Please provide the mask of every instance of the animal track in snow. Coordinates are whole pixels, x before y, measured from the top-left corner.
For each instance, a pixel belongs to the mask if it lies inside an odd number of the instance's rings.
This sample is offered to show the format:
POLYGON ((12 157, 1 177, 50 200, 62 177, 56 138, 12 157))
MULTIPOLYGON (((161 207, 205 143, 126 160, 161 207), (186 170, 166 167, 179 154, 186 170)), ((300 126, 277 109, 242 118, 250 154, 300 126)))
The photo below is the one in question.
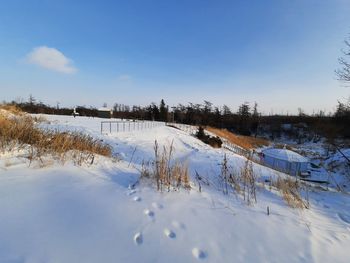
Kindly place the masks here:
POLYGON ((142 200, 141 197, 137 196, 136 195, 133 199, 134 201, 139 202, 142 200))
POLYGON ((168 237, 172 239, 176 238, 176 236, 175 232, 174 232, 171 230, 167 228, 164 229, 164 234, 168 237))
POLYGON ((136 190, 131 190, 127 192, 127 195, 131 196, 132 195, 136 193, 136 190))
POLYGON ((143 243, 143 238, 142 233, 136 233, 134 236, 134 241, 136 245, 139 245, 143 243))
POLYGON ((159 209, 163 209, 163 205, 155 202, 153 202, 152 205, 154 208, 159 209))
POLYGON ((192 251, 192 255, 197 259, 204 259, 206 257, 206 253, 200 249, 198 248, 193 248, 192 251))
POLYGON ((176 221, 175 219, 173 222, 172 220, 172 225, 176 228, 181 229, 179 228, 183 229, 186 229, 186 227, 184 223, 176 221))
POLYGON ((156 214, 152 211, 148 209, 145 209, 144 212, 145 215, 149 215, 148 216, 153 218, 155 215, 156 214))

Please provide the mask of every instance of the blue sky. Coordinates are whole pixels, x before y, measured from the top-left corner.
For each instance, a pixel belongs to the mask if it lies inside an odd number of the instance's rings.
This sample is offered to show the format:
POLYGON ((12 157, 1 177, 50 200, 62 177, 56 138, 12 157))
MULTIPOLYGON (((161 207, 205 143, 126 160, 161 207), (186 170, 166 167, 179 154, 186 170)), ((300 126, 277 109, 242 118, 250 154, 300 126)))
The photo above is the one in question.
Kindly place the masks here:
POLYGON ((145 105, 153 101, 159 102, 162 97, 169 105, 191 102, 200 103, 206 99, 218 105, 227 104, 235 111, 240 103, 257 101, 261 110, 267 113, 293 113, 300 107, 310 113, 314 110, 332 110, 339 99, 347 98, 350 94, 350 88, 342 86, 336 79, 334 74, 344 39, 350 34, 350 0, 312 0, 218 1, 194 0, 84 1, 31 1, 1 1, 0 16, 0 100, 12 100, 20 97, 26 100, 30 94, 42 101, 54 105, 58 102, 63 106, 84 105, 100 106, 106 101, 111 107, 114 102, 145 105))

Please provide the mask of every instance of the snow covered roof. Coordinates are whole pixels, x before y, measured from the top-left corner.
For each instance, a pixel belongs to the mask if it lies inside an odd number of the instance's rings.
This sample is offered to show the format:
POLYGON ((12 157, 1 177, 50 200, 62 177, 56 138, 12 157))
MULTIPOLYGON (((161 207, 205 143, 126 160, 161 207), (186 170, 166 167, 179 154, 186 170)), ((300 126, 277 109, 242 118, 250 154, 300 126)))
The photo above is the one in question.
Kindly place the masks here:
POLYGON ((309 160, 301 155, 297 153, 290 150, 286 149, 268 148, 270 149, 263 150, 263 154, 270 157, 278 159, 285 160, 291 162, 309 162, 309 160))
POLYGON ((99 108, 98 111, 108 111, 108 112, 112 111, 112 109, 105 107, 101 107, 103 108, 99 108))

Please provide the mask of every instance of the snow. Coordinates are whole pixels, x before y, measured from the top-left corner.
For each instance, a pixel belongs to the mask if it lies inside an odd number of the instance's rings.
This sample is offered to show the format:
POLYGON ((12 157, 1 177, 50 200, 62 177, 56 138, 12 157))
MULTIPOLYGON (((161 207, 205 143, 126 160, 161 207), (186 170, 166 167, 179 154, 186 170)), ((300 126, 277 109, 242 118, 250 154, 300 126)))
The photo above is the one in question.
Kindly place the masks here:
MULTIPOLYGON (((332 191, 324 191, 313 189, 309 192, 311 210, 295 210, 288 208, 278 193, 262 187, 258 188, 258 203, 253 206, 247 206, 240 197, 233 194, 223 196, 218 176, 220 172, 223 155, 227 154, 229 165, 238 172, 246 159, 223 149, 214 149, 182 131, 168 127, 160 127, 138 131, 100 135, 100 118, 45 115, 47 122, 39 125, 43 128, 66 130, 75 130, 87 133, 110 144, 118 160, 98 157, 93 165, 74 166, 71 162, 63 165, 54 162, 43 165, 29 164, 27 159, 17 153, 1 153, 0 158, 0 262, 12 263, 27 262, 184 262, 348 262, 350 242, 350 195, 332 191), (146 182, 134 184, 138 181, 142 162, 152 160, 155 139, 161 146, 173 144, 175 148, 175 158, 188 163, 191 172, 193 189, 162 193, 155 191, 154 186, 146 182), (209 182, 209 186, 203 185, 200 193, 194 177, 195 171, 209 182), (270 210, 270 215, 265 214, 268 206, 270 210)), ((261 175, 261 180, 283 174, 269 168, 254 164, 254 170, 261 175)))
POLYGON ((103 107, 102 107, 97 110, 99 111, 105 111, 110 112, 113 110, 111 108, 103 107))
MULTIPOLYGON (((295 141, 282 137, 278 142, 282 144, 288 144, 295 151, 308 158, 313 165, 309 166, 311 173, 311 179, 323 181, 329 181, 329 186, 336 188, 342 187, 344 191, 349 191, 350 185, 350 165, 341 153, 331 144, 324 138, 320 138, 317 142, 309 141, 300 144, 295 141)), ((346 156, 350 157, 350 141, 344 139, 342 140, 336 140, 335 143, 338 147, 346 156)))

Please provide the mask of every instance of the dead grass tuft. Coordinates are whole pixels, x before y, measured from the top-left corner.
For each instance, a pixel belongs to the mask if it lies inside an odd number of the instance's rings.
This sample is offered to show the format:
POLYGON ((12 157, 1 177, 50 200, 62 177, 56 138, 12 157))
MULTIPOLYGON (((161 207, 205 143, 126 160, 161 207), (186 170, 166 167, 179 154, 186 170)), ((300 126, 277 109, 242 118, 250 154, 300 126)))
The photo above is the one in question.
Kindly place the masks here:
POLYGON ((20 115, 20 116, 25 114, 20 108, 14 105, 6 104, 1 104, 0 107, 0 109, 4 110, 12 114, 16 115, 20 115))
POLYGON ((21 114, 14 117, 8 117, 0 114, 0 152, 29 148, 29 153, 28 157, 31 161, 37 159, 42 160, 42 157, 46 155, 50 155, 64 162, 68 159, 72 159, 75 163, 80 165, 86 161, 93 162, 95 154, 111 157, 111 148, 107 145, 98 140, 97 140, 86 134, 74 132, 64 132, 43 130, 36 127, 35 125, 35 121, 31 116, 21 114))
POLYGON ((244 166, 240 168, 240 170, 236 172, 233 167, 229 167, 227 157, 225 153, 223 160, 221 164, 221 171, 220 180, 222 183, 222 189, 224 194, 227 195, 231 190, 235 194, 242 194, 243 198, 247 205, 251 205, 257 202, 256 187, 257 176, 253 168, 252 162, 249 157, 244 164, 244 166))
POLYGON ((256 191, 256 185, 257 177, 253 169, 253 165, 251 160, 248 157, 244 165, 241 170, 241 181, 243 185, 242 189, 243 195, 243 197, 247 204, 250 205, 257 202, 256 191))
POLYGON ((149 178, 156 182, 157 190, 162 192, 165 188, 168 191, 175 190, 179 190, 181 187, 187 189, 191 189, 189 177, 188 165, 174 160, 173 159, 174 148, 172 143, 168 148, 164 146, 162 151, 159 150, 159 146, 156 140, 155 142, 154 149, 155 156, 155 160, 150 164, 143 163, 141 171, 141 178, 149 178))
POLYGON ((298 182, 298 181, 292 179, 287 177, 288 178, 282 178, 278 177, 277 180, 273 180, 272 182, 272 186, 276 187, 281 193, 283 198, 289 207, 294 208, 298 208, 302 209, 303 208, 307 208, 307 206, 301 196, 300 191, 300 186, 298 182))

